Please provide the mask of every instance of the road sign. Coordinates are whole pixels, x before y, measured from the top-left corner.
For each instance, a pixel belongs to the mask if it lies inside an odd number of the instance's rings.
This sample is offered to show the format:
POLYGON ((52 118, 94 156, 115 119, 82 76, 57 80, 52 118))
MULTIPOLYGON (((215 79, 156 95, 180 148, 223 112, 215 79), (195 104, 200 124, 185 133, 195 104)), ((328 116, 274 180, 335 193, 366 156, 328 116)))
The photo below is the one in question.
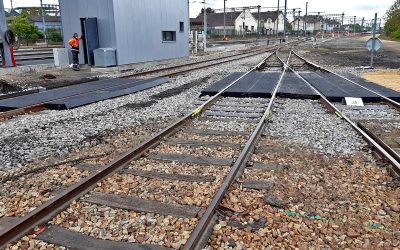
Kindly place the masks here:
POLYGON ((367 42, 367 49, 370 51, 374 50, 375 52, 379 50, 382 46, 382 41, 381 43, 380 39, 376 38, 370 38, 367 42), (374 42, 375 39, 375 44, 374 42))

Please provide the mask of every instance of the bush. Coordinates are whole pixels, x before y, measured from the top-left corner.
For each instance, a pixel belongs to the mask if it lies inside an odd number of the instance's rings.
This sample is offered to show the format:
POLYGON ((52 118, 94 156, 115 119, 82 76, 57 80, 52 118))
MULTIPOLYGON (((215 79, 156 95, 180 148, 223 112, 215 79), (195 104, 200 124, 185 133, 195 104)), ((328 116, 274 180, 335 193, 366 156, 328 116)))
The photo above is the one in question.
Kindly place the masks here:
POLYGON ((46 30, 46 33, 48 41, 53 42, 61 42, 63 41, 61 31, 57 29, 51 28, 50 28, 46 30))
POLYGON ((394 32, 390 35, 395 38, 400 39, 400 25, 397 30, 397 31, 394 32))

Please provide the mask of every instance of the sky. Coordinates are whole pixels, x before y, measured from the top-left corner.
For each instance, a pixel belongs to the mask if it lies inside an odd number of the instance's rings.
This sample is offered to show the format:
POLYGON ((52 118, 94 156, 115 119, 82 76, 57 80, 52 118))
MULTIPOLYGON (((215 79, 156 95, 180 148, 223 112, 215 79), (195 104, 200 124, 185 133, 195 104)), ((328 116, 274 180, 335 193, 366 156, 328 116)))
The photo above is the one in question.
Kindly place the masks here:
MULTIPOLYGON (((384 16, 387 10, 396 0, 321 0, 287 0, 288 5, 288 9, 301 8, 303 14, 305 14, 305 10, 306 2, 308 2, 308 12, 326 12, 322 14, 340 14, 344 12, 346 16, 356 16, 361 18, 364 17, 367 19, 373 19, 376 11, 378 14, 378 19, 384 16)), ((227 0, 226 4, 227 8, 232 7, 255 6, 259 5, 263 7, 274 7, 275 9, 278 4, 278 0, 227 0)), ((195 17, 200 11, 203 5, 201 0, 189 0, 191 13, 191 17, 195 17)), ((206 3, 209 3, 209 7, 216 9, 223 9, 223 0, 206 0, 206 3)), ((284 0, 280 0, 280 6, 284 7, 284 0)))
MULTIPOLYGON (((301 8, 304 15, 305 11, 305 6, 307 1, 309 4, 309 12, 326 12, 324 14, 339 14, 344 12, 346 16, 350 17, 355 16, 362 18, 371 19, 374 17, 374 13, 377 12, 379 18, 383 17, 389 7, 393 4, 395 0, 350 0, 288 0, 288 9, 301 8)), ((263 7, 272 7, 276 8, 277 4, 277 0, 226 0, 227 8, 234 7, 255 6, 260 5, 263 7)), ((188 0, 190 4, 190 16, 195 18, 203 6, 203 0, 188 0)), ((40 6, 40 0, 13 0, 14 7, 33 6, 40 6)), ((223 0, 206 0, 207 6, 212 8, 219 9, 223 9, 223 0)), ((57 4, 59 0, 42 0, 46 4, 57 4)), ((10 0, 3 0, 6 8, 10 8, 10 0)), ((280 5, 284 7, 284 0, 280 0, 280 5)))

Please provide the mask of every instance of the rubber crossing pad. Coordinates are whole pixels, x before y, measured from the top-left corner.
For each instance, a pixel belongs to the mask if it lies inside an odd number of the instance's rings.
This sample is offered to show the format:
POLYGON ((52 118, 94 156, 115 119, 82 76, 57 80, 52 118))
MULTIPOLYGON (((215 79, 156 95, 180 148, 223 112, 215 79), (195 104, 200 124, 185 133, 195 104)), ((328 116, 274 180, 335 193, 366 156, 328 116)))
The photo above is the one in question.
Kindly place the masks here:
POLYGON ((133 84, 118 86, 113 87, 105 90, 95 91, 97 92, 91 92, 55 101, 50 102, 45 105, 47 109, 55 109, 59 110, 76 108, 82 106, 101 101, 118 97, 125 95, 131 94, 157 86, 168 82, 168 78, 163 78, 159 77, 156 78, 134 82, 133 84))
POLYGON ((359 84, 376 92, 382 95, 392 99, 398 102, 400 102, 400 93, 396 91, 382 86, 372 82, 366 80, 360 77, 356 76, 352 74, 346 74, 345 77, 359 84))
MULTIPOLYGON (((247 75, 241 79, 235 84, 224 92, 222 96, 233 97, 257 97, 268 98, 272 96, 272 93, 278 81, 281 74, 280 72, 252 72, 247 75)), ((202 91, 201 95, 207 95, 212 96, 216 94, 233 82, 235 80, 245 73, 235 73, 231 75, 202 91)))
POLYGON ((48 102, 57 99, 64 98, 70 96, 76 95, 114 86, 124 84, 132 84, 138 81, 139 79, 119 78, 117 79, 110 79, 102 80, 94 82, 89 82, 70 86, 43 91, 36 93, 3 100, 0 100, 0 111, 5 111, 34 105, 48 102))
POLYGON ((364 102, 378 102, 382 99, 379 96, 368 91, 339 77, 333 74, 329 73, 305 73, 299 73, 303 77, 309 82, 324 95, 326 96, 329 101, 337 102, 341 102, 345 97, 351 97, 362 98, 364 102))
POLYGON ((37 93, 8 99, 4 100, 0 100, 0 111, 6 111, 25 107, 40 104, 45 104, 46 107, 52 109, 67 109, 74 108, 99 101, 134 93, 140 91, 160 85, 168 81, 168 78, 154 78, 145 80, 124 78, 118 78, 114 79, 110 79, 93 82, 84 83, 76 85, 54 89, 37 93))
POLYGON ((279 87, 277 95, 284 98, 290 98, 311 99, 318 99, 319 95, 305 82, 295 74, 291 72, 287 72, 284 76, 281 83, 280 87, 279 87))

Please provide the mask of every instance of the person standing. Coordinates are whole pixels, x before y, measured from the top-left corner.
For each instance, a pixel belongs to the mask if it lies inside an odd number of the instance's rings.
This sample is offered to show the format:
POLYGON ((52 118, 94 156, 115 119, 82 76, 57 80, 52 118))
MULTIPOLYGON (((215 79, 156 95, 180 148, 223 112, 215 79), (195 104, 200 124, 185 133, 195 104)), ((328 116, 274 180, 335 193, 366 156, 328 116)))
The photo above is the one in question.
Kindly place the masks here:
POLYGON ((80 70, 79 65, 79 43, 81 39, 81 37, 79 37, 77 33, 74 33, 73 37, 69 40, 69 44, 71 47, 72 56, 73 62, 73 70, 78 71, 80 70))

